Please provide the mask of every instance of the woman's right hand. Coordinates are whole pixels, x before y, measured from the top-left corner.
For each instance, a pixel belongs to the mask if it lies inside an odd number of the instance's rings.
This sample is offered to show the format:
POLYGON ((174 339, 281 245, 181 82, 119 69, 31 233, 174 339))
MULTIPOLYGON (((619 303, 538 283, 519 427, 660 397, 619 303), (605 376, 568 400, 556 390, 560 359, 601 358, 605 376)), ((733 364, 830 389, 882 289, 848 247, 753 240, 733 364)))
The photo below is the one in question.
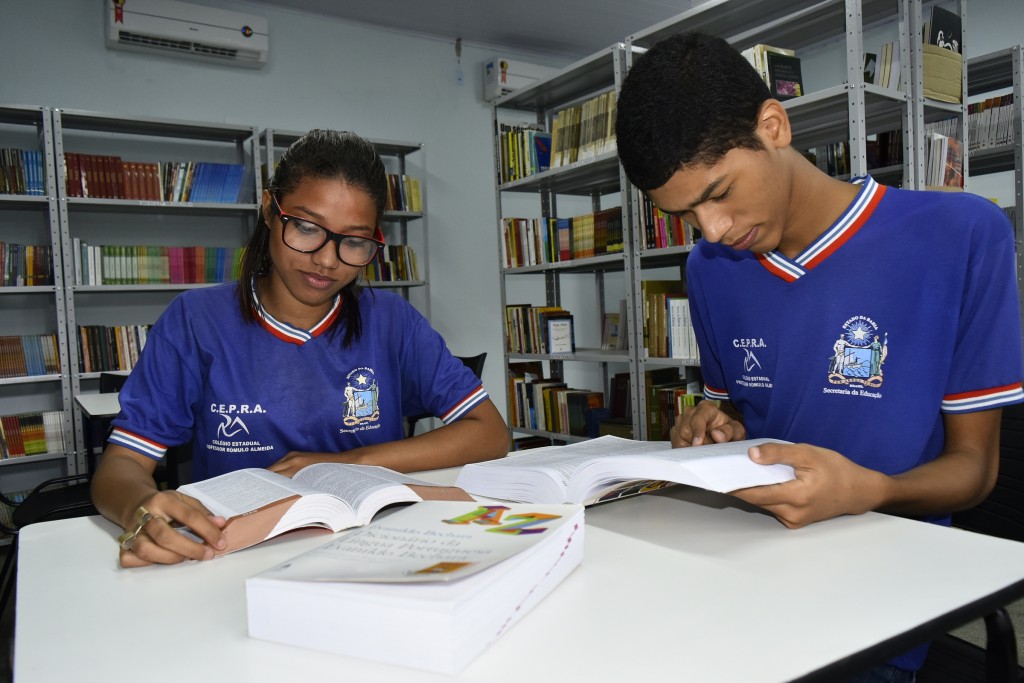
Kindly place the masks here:
POLYGON ((213 558, 216 550, 221 550, 227 545, 222 531, 227 521, 222 517, 213 515, 196 499, 176 491, 159 491, 144 499, 136 509, 125 531, 135 530, 141 514, 148 512, 153 517, 144 524, 132 540, 124 543, 120 550, 120 566, 125 567, 137 567, 152 564, 174 564, 186 560, 208 560, 213 558), (176 527, 185 527, 204 542, 198 542, 176 527))

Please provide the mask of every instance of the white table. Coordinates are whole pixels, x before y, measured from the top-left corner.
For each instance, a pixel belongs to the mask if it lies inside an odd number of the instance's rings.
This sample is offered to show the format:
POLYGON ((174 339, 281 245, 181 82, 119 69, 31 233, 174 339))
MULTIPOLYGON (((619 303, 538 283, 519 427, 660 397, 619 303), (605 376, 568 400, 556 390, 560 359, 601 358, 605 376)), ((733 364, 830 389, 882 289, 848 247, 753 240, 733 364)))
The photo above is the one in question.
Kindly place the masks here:
MULTIPOLYGON (((804 680, 831 681, 983 615, 1024 594, 1024 544, 874 513, 837 519, 795 531, 727 496, 680 487, 587 509, 585 561, 561 586, 455 679, 482 682, 564 681, 711 681, 715 683, 804 680)), ((255 640, 246 636, 244 578, 326 541, 318 535, 279 539, 209 562, 126 570, 116 567, 116 526, 96 517, 37 524, 21 531, 15 650, 15 679, 20 683, 74 681, 247 681, 438 681, 443 676, 255 640)), ((433 478, 451 480, 446 470, 433 478)))

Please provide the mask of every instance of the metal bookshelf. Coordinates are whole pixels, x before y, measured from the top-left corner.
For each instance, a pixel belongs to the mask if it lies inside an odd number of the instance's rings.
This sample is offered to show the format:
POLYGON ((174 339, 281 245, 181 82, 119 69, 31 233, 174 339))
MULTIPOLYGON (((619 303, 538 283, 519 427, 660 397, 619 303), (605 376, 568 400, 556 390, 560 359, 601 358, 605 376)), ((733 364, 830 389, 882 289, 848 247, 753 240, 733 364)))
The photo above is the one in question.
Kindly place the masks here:
POLYGON ((1021 109, 1021 103, 1024 96, 1024 47, 1018 45, 967 60, 967 96, 980 97, 993 91, 1008 90, 1012 92, 1013 100, 1011 123, 1014 142, 991 147, 969 150, 968 185, 972 176, 1008 171, 1013 172, 1014 191, 1013 224, 1015 235, 1018 284, 1018 295, 1022 302, 1022 316, 1024 316, 1024 141, 1024 114, 1021 109))
POLYGON ((41 195, 0 194, 0 241, 18 244, 48 245, 52 249, 53 265, 53 285, 27 285, 0 287, 0 318, 4 321, 0 334, 7 336, 55 334, 57 339, 59 370, 57 374, 51 374, 0 379, 0 416, 56 410, 62 415, 64 450, 33 455, 0 459, 0 489, 8 493, 30 489, 45 479, 73 472, 72 393, 67 337, 64 276, 61 264, 61 247, 53 151, 54 141, 50 108, 22 106, 0 106, 0 148, 30 149, 40 153, 42 164, 41 195))
MULTIPOLYGON (((78 330, 84 325, 152 325, 174 297, 186 289, 210 285, 179 284, 165 285, 139 284, 77 284, 76 259, 77 239, 93 245, 221 247, 242 247, 254 227, 257 214, 256 198, 261 194, 259 138, 255 127, 146 117, 137 118, 97 112, 54 108, 53 112, 54 150, 59 207, 67 334, 67 351, 70 361, 71 394, 98 392, 99 372, 82 372, 78 330), (69 196, 67 154, 72 153, 119 155, 126 161, 152 162, 181 161, 241 164, 245 168, 241 192, 235 202, 162 201, 69 196)), ((88 457, 81 410, 73 411, 75 443, 74 469, 79 473, 87 470, 88 457)))

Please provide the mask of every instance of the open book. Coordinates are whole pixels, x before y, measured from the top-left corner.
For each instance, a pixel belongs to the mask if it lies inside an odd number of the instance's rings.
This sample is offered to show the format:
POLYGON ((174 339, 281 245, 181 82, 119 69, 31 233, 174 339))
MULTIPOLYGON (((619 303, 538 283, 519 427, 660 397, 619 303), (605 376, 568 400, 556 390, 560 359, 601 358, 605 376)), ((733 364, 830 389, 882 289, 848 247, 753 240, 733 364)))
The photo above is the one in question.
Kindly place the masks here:
POLYGON ((401 509, 245 580, 249 636, 261 639, 454 675, 511 628, 580 564, 584 550, 584 507, 577 505, 499 504, 426 501, 401 509))
POLYGON ((217 555, 245 548, 294 529, 316 527, 334 531, 365 525, 384 507, 398 503, 412 503, 427 499, 440 500, 473 500, 464 491, 412 478, 383 467, 334 463, 319 463, 303 468, 291 478, 264 469, 252 468, 239 470, 180 487, 178 491, 197 499, 214 514, 227 518, 228 523, 224 530, 229 545, 217 555))
POLYGON ((667 482, 691 485, 716 492, 728 492, 753 486, 780 483, 795 479, 791 466, 781 464, 761 465, 749 460, 749 448, 764 443, 789 443, 773 439, 757 439, 684 448, 672 448, 669 442, 638 441, 612 436, 603 437, 564 446, 555 446, 532 449, 503 458, 464 466, 456 482, 456 486, 475 495, 504 500, 537 503, 580 503, 588 505, 658 488, 667 482))

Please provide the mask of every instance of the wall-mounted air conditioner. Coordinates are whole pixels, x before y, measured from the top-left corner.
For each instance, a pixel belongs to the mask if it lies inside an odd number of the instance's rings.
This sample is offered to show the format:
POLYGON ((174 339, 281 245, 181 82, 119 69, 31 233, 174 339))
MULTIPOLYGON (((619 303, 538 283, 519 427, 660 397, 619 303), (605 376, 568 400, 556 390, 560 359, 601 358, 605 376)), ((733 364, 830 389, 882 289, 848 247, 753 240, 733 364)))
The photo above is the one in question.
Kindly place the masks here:
POLYGON ((151 52, 195 58, 232 65, 259 68, 266 62, 268 53, 268 23, 266 17, 206 7, 174 0, 106 0, 106 44, 111 48, 151 52))

